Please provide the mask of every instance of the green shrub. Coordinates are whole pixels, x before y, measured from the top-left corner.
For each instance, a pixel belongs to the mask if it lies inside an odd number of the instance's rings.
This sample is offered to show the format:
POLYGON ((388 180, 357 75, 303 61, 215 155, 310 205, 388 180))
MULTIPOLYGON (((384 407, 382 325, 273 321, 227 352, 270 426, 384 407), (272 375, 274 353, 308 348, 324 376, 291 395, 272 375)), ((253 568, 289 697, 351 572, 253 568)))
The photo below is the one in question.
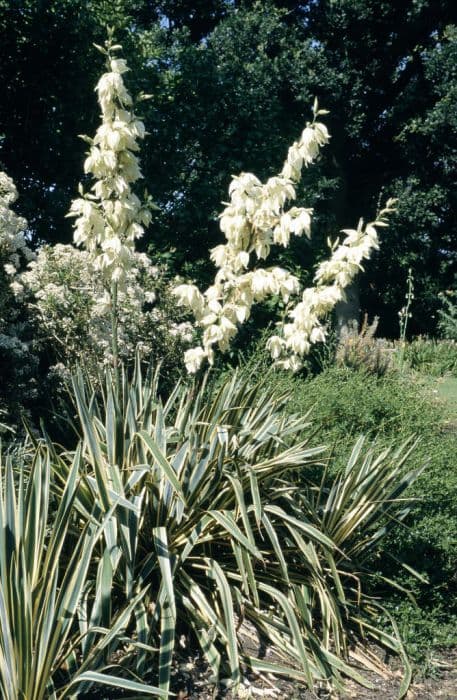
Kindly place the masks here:
POLYGON ((287 387, 291 394, 287 409, 294 413, 310 413, 310 417, 318 430, 318 439, 328 444, 337 444, 345 456, 355 440, 362 433, 388 441, 396 441, 404 439, 412 435, 430 431, 430 407, 432 398, 421 386, 412 382, 410 378, 391 374, 381 377, 365 372, 342 367, 330 367, 314 377, 302 378, 276 374, 271 376, 272 385, 276 385, 276 390, 282 391, 287 387))
POLYGON ((457 642, 455 623, 457 616, 457 472, 456 464, 457 440, 454 420, 449 421, 447 409, 432 390, 428 381, 422 381, 419 375, 403 375, 392 373, 380 378, 364 372, 332 367, 313 378, 294 377, 272 374, 270 378, 272 392, 288 389, 291 395, 286 409, 292 412, 308 413, 316 428, 315 442, 333 445, 334 456, 328 470, 333 474, 342 471, 357 435, 367 433, 381 446, 393 445, 413 434, 421 438, 413 456, 417 463, 427 462, 427 467, 409 491, 414 501, 410 513, 403 526, 391 533, 371 565, 413 592, 418 606, 382 588, 381 592, 386 605, 397 615, 410 652, 418 659, 436 639, 435 644, 457 642), (422 583, 388 556, 388 552, 396 553, 396 557, 423 574, 422 583), (421 633, 415 634, 420 623, 421 633))
MULTIPOLYGON (((54 377, 68 378, 71 369, 80 364, 94 375, 112 362, 111 301, 104 282, 90 254, 71 245, 58 244, 54 246, 43 246, 24 272, 15 278, 16 299, 21 302, 29 317, 29 324, 34 328, 34 349, 44 357, 43 363, 54 377)), ((154 265, 145 254, 135 253, 132 258, 134 265, 131 269, 127 286, 118 293, 119 310, 117 323, 119 356, 124 362, 133 364, 136 351, 145 359, 161 359, 163 368, 175 379, 181 366, 184 349, 192 340, 192 327, 177 310, 170 289, 167 270, 154 265)))
POLYGON ((419 658, 432 647, 457 644, 457 475, 455 456, 457 452, 457 436, 454 431, 437 428, 434 435, 427 435, 418 449, 418 454, 429 460, 427 468, 411 489, 412 496, 416 499, 405 522, 405 528, 389 535, 386 542, 386 550, 394 552, 407 564, 415 568, 423 577, 423 582, 412 577, 405 571, 399 571, 395 561, 383 560, 382 569, 389 577, 397 567, 396 580, 413 591, 418 608, 395 598, 387 605, 393 610, 399 610, 405 621, 403 625, 404 635, 409 651, 419 658), (408 628, 409 619, 413 621, 408 628))

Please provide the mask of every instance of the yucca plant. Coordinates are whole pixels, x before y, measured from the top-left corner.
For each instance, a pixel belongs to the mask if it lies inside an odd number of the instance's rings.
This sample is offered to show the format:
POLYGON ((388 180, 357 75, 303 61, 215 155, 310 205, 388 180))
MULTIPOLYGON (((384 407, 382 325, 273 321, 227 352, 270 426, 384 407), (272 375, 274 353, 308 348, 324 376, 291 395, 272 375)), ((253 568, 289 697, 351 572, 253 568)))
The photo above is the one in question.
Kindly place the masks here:
POLYGON ((123 688, 151 695, 164 695, 159 690, 127 677, 115 676, 105 663, 105 658, 120 646, 136 601, 118 611, 110 621, 110 630, 90 625, 81 613, 81 604, 84 598, 90 599, 93 614, 110 594, 101 579, 92 585, 90 571, 94 548, 111 516, 110 512, 99 523, 89 517, 81 530, 74 517, 73 502, 78 489, 78 455, 70 467, 65 485, 57 503, 52 495, 50 454, 39 447, 35 452, 31 466, 23 465, 15 470, 12 457, 0 458, 0 694, 3 700, 58 700, 76 696, 76 692, 95 683, 123 688), (84 643, 89 635, 93 639, 91 644, 84 643))
MULTIPOLYGON (((367 446, 366 438, 362 435, 357 441, 344 469, 330 480, 324 472, 320 484, 302 482, 293 496, 293 502, 289 505, 292 511, 302 512, 324 533, 333 541, 337 548, 336 562, 346 601, 345 622, 327 629, 326 635, 338 649, 344 647, 348 638, 358 647, 357 651, 353 648, 352 655, 360 661, 363 657, 368 666, 379 661, 357 642, 368 638, 400 654, 404 661, 406 671, 401 692, 406 691, 411 678, 411 669, 396 628, 395 620, 390 619, 395 635, 390 635, 383 629, 377 627, 372 623, 381 615, 388 616, 378 599, 367 595, 366 588, 374 589, 372 585, 380 582, 399 589, 406 595, 411 595, 396 582, 371 570, 372 556, 380 553, 382 540, 392 528, 400 526, 410 511, 412 499, 405 496, 405 491, 419 477, 426 465, 422 464, 411 470, 407 470, 405 464, 414 453, 417 441, 412 437, 398 446, 379 451, 373 446, 367 446), (340 639, 340 631, 344 627, 344 636, 340 639)), ((383 552, 384 556, 392 557, 399 566, 404 566, 409 572, 423 581, 418 573, 403 563, 390 552, 383 552)))
MULTIPOLYGON (((350 645, 356 644, 355 629, 375 637, 397 652, 403 651, 397 638, 374 630, 374 607, 365 599, 339 529, 344 532, 347 508, 333 509, 335 520, 330 527, 312 488, 308 495, 300 486, 321 464, 324 448, 310 446, 312 431, 307 417, 288 417, 284 410, 288 395, 272 397, 266 382, 253 386, 235 375, 210 393, 202 386, 177 386, 165 404, 159 399, 156 376, 143 379, 138 363, 131 383, 123 373, 117 382, 108 374, 102 392, 79 375, 74 378, 74 396, 81 435, 80 452, 83 478, 76 504, 82 517, 98 510, 100 518, 114 508, 110 524, 104 531, 105 552, 99 560, 108 562, 113 586, 112 600, 131 600, 147 586, 147 594, 136 606, 136 638, 140 644, 158 648, 158 684, 168 694, 177 632, 197 641, 217 680, 224 674, 235 687, 241 680, 243 664, 259 672, 270 672, 299 679, 311 687, 318 680, 342 688, 341 673, 366 682, 347 662, 350 645), (275 650, 277 659, 274 664, 244 651, 242 621, 248 621, 275 650)), ((391 471, 396 479, 401 454, 381 457, 386 467, 373 475, 378 499, 391 471)), ((71 456, 54 452, 53 463, 62 483, 66 482, 71 456)), ((361 499, 354 506, 355 531, 367 517, 361 499)), ((146 672, 149 651, 137 654, 137 673, 146 672)), ((363 483, 356 458, 347 470, 357 482, 363 483)), ((365 497, 369 503, 374 490, 366 487, 365 497)), ((408 481, 397 483, 399 493, 408 481)), ((325 497, 331 505, 332 491, 325 497)))

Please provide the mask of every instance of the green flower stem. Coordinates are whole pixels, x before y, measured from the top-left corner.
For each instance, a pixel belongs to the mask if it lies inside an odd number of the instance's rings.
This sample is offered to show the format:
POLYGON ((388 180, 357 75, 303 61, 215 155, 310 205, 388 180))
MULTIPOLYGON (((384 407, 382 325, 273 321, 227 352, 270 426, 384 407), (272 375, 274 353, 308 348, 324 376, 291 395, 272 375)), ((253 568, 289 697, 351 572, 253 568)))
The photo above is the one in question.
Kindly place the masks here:
POLYGON ((112 344, 113 364, 117 376, 117 373, 119 364, 118 341, 118 285, 117 281, 113 281, 111 287, 111 307, 112 311, 111 315, 112 335, 112 344))
POLYGON ((407 286, 407 291, 405 295, 406 304, 399 313, 400 333, 400 371, 404 372, 404 361, 406 342, 406 337, 409 317, 411 317, 410 307, 414 297, 414 279, 411 268, 408 269, 407 286))

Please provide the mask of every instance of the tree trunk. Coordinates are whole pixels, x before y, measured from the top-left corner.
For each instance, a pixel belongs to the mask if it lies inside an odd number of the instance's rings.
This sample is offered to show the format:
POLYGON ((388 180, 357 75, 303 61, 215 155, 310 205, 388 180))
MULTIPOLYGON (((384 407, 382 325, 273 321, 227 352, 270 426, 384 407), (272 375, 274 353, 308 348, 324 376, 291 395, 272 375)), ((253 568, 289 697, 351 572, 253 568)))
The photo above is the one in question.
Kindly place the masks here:
POLYGON ((360 320, 360 301, 359 286, 357 280, 352 284, 346 288, 345 292, 346 296, 346 300, 338 303, 335 308, 336 333, 339 341, 344 337, 356 326, 358 331, 360 320))

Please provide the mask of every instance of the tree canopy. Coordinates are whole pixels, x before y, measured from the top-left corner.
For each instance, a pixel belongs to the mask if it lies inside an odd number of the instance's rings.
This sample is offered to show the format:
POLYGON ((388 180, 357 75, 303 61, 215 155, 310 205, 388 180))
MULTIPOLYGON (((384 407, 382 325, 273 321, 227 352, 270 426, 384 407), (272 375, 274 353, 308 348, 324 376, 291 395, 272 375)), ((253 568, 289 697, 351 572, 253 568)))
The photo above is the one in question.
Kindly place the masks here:
POLYGON ((64 216, 76 191, 86 146, 76 135, 92 131, 99 115, 93 90, 102 60, 91 44, 103 42, 107 25, 114 26, 132 68, 128 81, 132 90, 153 94, 141 113, 149 133, 142 157, 144 183, 160 209, 144 240, 144 246, 169 260, 175 270, 202 280, 210 274, 207 250, 221 241, 217 218, 232 174, 251 170, 261 178, 278 170, 290 141, 297 138, 310 115, 314 96, 331 113, 326 117, 333 142, 317 168, 305 176, 298 202, 316 209, 312 246, 299 241, 288 262, 299 268, 320 257, 328 235, 335 237, 342 226, 356 225, 359 215, 372 219, 381 197, 398 196, 398 211, 361 283, 361 305, 371 315, 380 314, 382 332, 395 335, 409 266, 415 275, 416 297, 411 327, 414 332, 434 332, 438 292, 455 284, 457 239, 456 205, 457 37, 457 6, 449 0, 395 3, 371 0, 325 0, 261 2, 170 2, 83 0, 0 0, 0 73, 6 94, 0 106, 0 134, 4 134, 0 160, 17 184, 21 195, 18 209, 29 221, 34 242, 69 242, 72 231, 64 216))

